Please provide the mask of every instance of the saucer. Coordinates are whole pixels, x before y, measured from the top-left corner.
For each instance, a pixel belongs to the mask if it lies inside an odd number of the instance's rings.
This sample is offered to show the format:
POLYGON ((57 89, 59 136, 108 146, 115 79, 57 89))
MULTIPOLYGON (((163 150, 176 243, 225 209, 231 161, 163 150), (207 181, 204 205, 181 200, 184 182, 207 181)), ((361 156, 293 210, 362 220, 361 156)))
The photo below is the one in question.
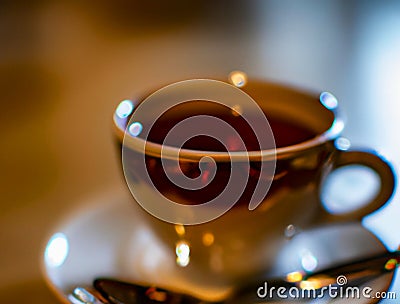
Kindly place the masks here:
MULTIPOLYGON (((138 282, 186 291, 198 296, 212 294, 218 299, 230 291, 229 287, 223 288, 213 288, 194 285, 188 278, 188 273, 177 266, 175 253, 162 244, 141 219, 133 206, 133 200, 129 192, 119 190, 83 201, 80 208, 68 216, 51 232, 43 253, 42 266, 44 276, 49 286, 62 302, 69 303, 66 296, 77 286, 91 286, 95 278, 102 277, 112 277, 120 280, 138 282)), ((386 248, 374 235, 357 222, 346 224, 326 226, 308 231, 303 231, 293 237, 283 249, 271 272, 271 276, 277 273, 287 273, 299 269, 317 271, 336 264, 385 252, 386 248)), ((388 286, 393 275, 387 275, 383 286, 388 286)))

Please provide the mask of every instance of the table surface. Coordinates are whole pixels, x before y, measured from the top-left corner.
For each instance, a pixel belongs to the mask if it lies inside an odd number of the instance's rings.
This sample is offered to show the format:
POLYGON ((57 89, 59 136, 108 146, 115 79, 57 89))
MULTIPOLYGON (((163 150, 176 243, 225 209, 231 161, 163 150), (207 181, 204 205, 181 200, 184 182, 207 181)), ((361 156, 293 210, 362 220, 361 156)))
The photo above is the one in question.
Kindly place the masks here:
MULTIPOLYGON (((28 6, 14 0, 0 3, 0 92, 1 96, 0 127, 1 142, 0 157, 1 170, 0 181, 0 297, 4 303, 57 303, 43 281, 39 265, 44 245, 52 228, 86 198, 123 183, 117 156, 112 138, 111 115, 118 102, 160 84, 182 79, 226 75, 232 70, 242 70, 252 75, 309 88, 334 92, 347 116, 345 134, 355 146, 367 146, 377 149, 392 161, 398 173, 400 166, 400 118, 400 1, 249 1, 237 5, 225 0, 213 5, 195 1, 189 5, 181 1, 167 7, 120 0, 112 2, 36 1, 28 6)), ((399 194, 395 194, 388 207, 364 219, 364 224, 381 238, 389 248, 396 249, 400 241, 398 215, 400 211, 399 194)))

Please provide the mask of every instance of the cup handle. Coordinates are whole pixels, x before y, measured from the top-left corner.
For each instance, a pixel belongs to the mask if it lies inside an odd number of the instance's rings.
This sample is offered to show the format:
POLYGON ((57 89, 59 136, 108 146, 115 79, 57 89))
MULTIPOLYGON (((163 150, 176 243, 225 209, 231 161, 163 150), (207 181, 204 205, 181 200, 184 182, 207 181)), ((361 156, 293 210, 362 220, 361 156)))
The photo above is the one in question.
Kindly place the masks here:
POLYGON ((353 211, 337 214, 330 213, 321 205, 324 215, 319 218, 323 221, 330 220, 334 221, 347 220, 360 220, 365 216, 385 205, 394 192, 396 179, 395 174, 390 163, 380 156, 374 151, 369 150, 351 151, 347 151, 337 150, 337 155, 332 168, 332 172, 336 169, 350 165, 361 165, 372 169, 380 176, 380 190, 371 201, 365 204, 361 207, 353 211))

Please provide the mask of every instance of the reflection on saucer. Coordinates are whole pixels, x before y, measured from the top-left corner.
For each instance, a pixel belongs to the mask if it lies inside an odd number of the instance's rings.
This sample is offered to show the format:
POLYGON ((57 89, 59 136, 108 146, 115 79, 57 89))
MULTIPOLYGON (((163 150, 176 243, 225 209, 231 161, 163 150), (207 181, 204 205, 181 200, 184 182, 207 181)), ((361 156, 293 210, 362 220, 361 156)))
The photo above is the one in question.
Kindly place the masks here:
MULTIPOLYGON (((182 268, 176 264, 176 255, 165 247, 145 225, 132 207, 132 198, 128 192, 119 189, 82 203, 82 208, 65 219, 51 234, 43 255, 43 269, 44 275, 51 288, 67 304, 66 296, 75 286, 91 286, 96 277, 112 277, 122 280, 140 282, 189 292, 198 296, 211 295, 210 299, 219 299, 229 292, 229 287, 221 288, 200 285, 190 280, 193 275, 189 268, 182 268)), ((295 271, 317 271, 336 264, 380 253, 386 250, 380 241, 358 223, 336 225, 305 231, 300 231, 287 241, 273 267, 265 276, 269 277, 284 276, 295 271)), ((388 276, 384 284, 390 284, 391 276, 388 276)))

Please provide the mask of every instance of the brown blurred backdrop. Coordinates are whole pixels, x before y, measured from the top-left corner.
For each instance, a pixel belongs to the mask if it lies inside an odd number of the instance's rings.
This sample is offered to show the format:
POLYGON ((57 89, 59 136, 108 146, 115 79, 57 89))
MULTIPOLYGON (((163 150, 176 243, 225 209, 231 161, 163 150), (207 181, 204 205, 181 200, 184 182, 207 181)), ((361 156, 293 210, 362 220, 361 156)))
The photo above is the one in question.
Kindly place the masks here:
MULTIPOLYGON (((42 250, 50 229, 88 197, 119 186, 123 181, 112 139, 111 116, 118 102, 164 83, 195 77, 221 77, 233 70, 242 70, 251 75, 319 90, 329 90, 338 97, 347 116, 346 134, 356 146, 364 145, 376 148, 390 158, 398 170, 400 162, 400 29, 400 1, 320 1, 316 0, 234 1, 140 1, 134 0, 32 1, 27 3, 9 0, 0 3, 0 227, 0 301, 4 303, 56 303, 43 281, 39 266, 42 250)), ((397 194, 388 208, 366 220, 364 224, 381 237, 390 248, 396 248, 400 241, 400 236, 394 234, 400 227, 396 214, 400 214, 399 199, 397 194)))

